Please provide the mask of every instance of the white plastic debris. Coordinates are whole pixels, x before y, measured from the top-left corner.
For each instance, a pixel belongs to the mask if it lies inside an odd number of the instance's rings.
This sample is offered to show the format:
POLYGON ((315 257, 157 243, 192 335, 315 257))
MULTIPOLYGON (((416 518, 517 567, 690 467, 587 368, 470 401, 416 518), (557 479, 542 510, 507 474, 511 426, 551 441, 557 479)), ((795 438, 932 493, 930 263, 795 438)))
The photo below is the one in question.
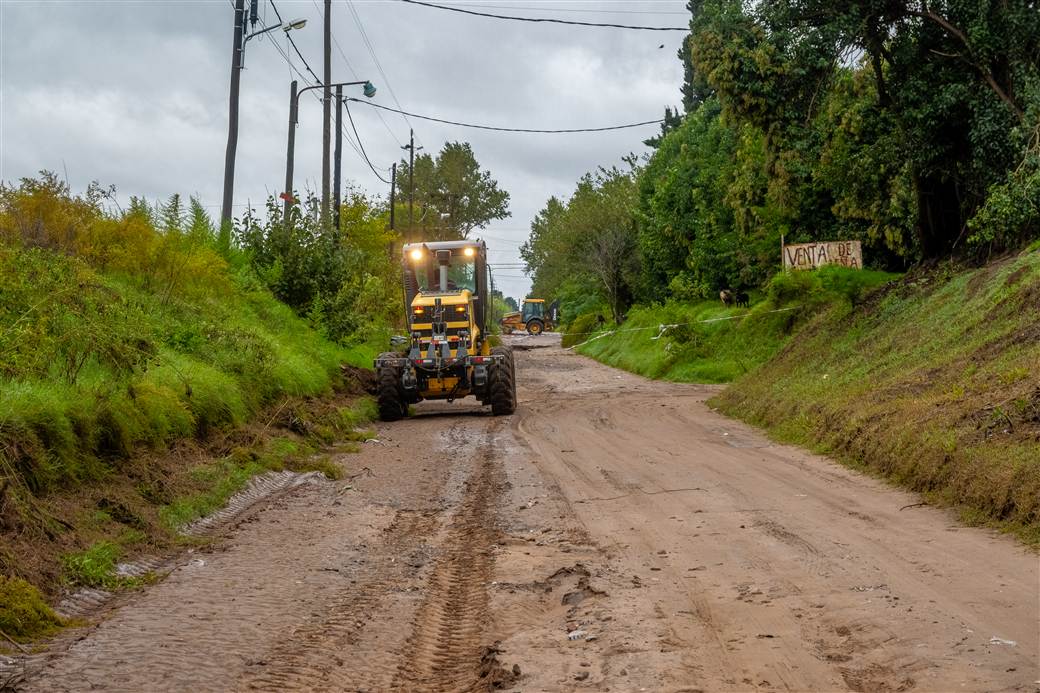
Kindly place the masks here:
POLYGON ((573 641, 583 639, 587 636, 587 632, 579 629, 580 630, 575 630, 568 633, 568 639, 573 641))
POLYGON ((1003 639, 993 635, 989 641, 990 644, 1004 645, 1014 647, 1017 645, 1017 642, 1012 640, 1003 639))

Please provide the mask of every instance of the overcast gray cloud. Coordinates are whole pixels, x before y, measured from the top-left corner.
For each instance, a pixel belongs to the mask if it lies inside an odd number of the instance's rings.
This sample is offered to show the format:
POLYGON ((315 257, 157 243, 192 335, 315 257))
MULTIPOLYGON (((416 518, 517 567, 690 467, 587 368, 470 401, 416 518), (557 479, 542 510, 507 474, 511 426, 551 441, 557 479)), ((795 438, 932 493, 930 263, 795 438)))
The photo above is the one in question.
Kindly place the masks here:
MULTIPOLYGON (((82 0, 78 1, 0 0, 0 178, 9 181, 46 169, 67 173, 73 189, 82 190, 92 179, 117 186, 121 201, 133 194, 162 199, 174 192, 196 194, 218 216, 222 184, 233 12, 231 0, 82 0)), ((371 79, 380 90, 374 101, 394 108, 393 92, 404 109, 441 118, 503 126, 543 128, 597 127, 658 118, 664 106, 678 104, 682 70, 675 54, 685 34, 573 27, 483 19, 387 0, 354 0, 353 6, 385 75, 380 73, 347 0, 333 0, 333 33, 341 49, 333 47, 333 80, 371 79)), ((495 262, 513 262, 535 214, 551 195, 567 196, 581 174, 646 149, 641 143, 656 127, 583 135, 539 135, 484 132, 402 117, 357 104, 351 111, 371 160, 382 169, 399 159, 411 124, 419 143, 432 154, 448 140, 471 141, 478 159, 511 195, 511 217, 488 228, 486 235, 495 262)), ((304 69, 280 32, 248 42, 242 80, 240 133, 236 172, 236 213, 279 192, 283 181, 289 82, 296 76, 283 54, 303 73, 304 69)), ((608 1, 494 0, 485 3, 445 1, 498 13, 649 25, 684 26, 685 0, 608 1)), ((297 135, 296 181, 315 189, 320 178, 321 108, 317 100, 304 98, 297 135)), ((284 18, 307 17, 309 25, 293 34, 307 61, 320 76, 322 36, 320 0, 274 0, 284 18)), ((344 176, 375 195, 388 192, 353 149, 345 145, 344 176)), ((515 270, 502 270, 500 282, 507 294, 522 297, 530 284, 515 270)), ((267 0, 260 0, 262 22, 276 22, 267 0)))

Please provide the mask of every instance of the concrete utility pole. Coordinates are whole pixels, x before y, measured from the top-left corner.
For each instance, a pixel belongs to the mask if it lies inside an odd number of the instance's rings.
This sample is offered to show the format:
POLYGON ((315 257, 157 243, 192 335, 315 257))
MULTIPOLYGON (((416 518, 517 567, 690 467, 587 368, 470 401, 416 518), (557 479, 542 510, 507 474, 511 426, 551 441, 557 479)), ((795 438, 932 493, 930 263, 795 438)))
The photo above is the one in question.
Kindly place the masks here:
POLYGON ((334 192, 333 196, 334 212, 334 228, 338 230, 340 225, 341 187, 342 130, 342 122, 343 98, 342 93, 343 85, 341 84, 336 86, 336 119, 335 123, 336 131, 335 135, 334 170, 334 192))
POLYGON ((390 214, 389 225, 391 230, 395 230, 395 215, 396 193, 396 162, 392 164, 390 192, 389 202, 390 200, 390 214))
MULTIPOLYGON (((414 130, 410 128, 410 139, 409 144, 400 148, 409 150, 409 181, 408 212, 409 232, 412 232, 413 222, 414 186, 414 154, 416 150, 414 143, 414 130)), ((419 151, 424 147, 418 147, 419 151)))
POLYGON ((232 223, 232 216, 235 164, 237 148, 238 132, 239 93, 243 51, 243 44, 245 17, 245 0, 235 0, 235 11, 229 106, 229 122, 225 161, 223 195, 221 214, 221 233, 232 223))
POLYGON ((322 195, 321 199, 322 213, 322 224, 327 223, 329 218, 330 174, 331 115, 331 101, 332 97, 331 84, 331 0, 324 0, 324 59, 323 80, 324 88, 323 111, 323 141, 322 164, 322 195))
POLYGON ((293 189, 295 134, 296 124, 298 120, 297 107, 298 109, 297 92, 298 84, 296 80, 292 80, 290 90, 290 105, 289 114, 285 188, 283 194, 284 203, 283 220, 287 224, 293 199, 293 189))
MULTIPOLYGON (((396 163, 392 164, 389 203, 390 201, 390 213, 389 226, 391 231, 395 231, 395 227, 396 183, 396 163)), ((394 259, 394 240, 388 241, 388 257, 392 263, 394 259)))

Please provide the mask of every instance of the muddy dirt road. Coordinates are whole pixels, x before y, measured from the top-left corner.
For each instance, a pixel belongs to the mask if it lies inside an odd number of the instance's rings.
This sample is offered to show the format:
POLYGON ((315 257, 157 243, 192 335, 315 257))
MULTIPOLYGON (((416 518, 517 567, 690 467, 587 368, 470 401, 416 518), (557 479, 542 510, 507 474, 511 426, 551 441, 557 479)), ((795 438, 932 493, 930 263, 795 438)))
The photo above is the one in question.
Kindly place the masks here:
POLYGON ((705 403, 713 388, 650 382, 560 350, 555 336, 516 339, 521 405, 515 417, 493 418, 468 403, 422 405, 413 419, 379 427, 379 439, 341 460, 349 476, 343 481, 305 485, 250 512, 207 550, 186 556, 166 580, 117 601, 88 629, 39 662, 23 687, 29 690, 122 690, 593 691, 1035 691, 1040 689, 1040 574, 1036 555, 991 532, 961 527, 946 512, 912 505, 917 499, 808 453, 772 444, 754 430, 713 413, 705 403))

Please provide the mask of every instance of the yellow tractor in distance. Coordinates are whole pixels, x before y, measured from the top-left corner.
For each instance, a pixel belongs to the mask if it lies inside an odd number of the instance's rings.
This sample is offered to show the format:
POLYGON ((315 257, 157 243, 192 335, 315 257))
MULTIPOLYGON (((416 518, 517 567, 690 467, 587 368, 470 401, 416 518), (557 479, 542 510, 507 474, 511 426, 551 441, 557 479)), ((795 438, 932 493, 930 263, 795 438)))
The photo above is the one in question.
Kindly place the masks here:
POLYGON ((503 333, 509 334, 513 332, 526 330, 529 334, 536 335, 540 334, 544 331, 552 331, 555 327, 558 320, 558 302, 554 302, 546 309, 544 299, 536 298, 528 298, 523 301, 522 310, 508 313, 501 318, 500 323, 503 333))
POLYGON ((450 402, 471 394, 490 407, 494 415, 511 415, 516 409, 515 371, 512 352, 508 347, 490 347, 487 325, 491 310, 488 287, 487 250, 483 241, 445 241, 406 244, 403 249, 405 307, 410 334, 403 352, 384 352, 375 360, 380 418, 385 421, 398 420, 407 415, 410 404, 429 399, 444 399, 450 402))

